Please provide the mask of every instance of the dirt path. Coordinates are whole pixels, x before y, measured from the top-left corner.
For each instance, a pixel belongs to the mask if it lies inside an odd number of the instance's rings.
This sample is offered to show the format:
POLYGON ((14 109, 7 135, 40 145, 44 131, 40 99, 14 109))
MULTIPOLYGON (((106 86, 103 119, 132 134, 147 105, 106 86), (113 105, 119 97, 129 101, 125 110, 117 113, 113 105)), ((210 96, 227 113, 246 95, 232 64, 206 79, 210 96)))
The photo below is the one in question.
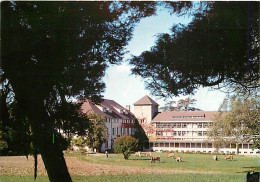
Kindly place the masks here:
MULTIPOLYGON (((91 163, 84 161, 79 160, 75 157, 70 157, 66 156, 65 158, 69 171, 71 175, 98 175, 109 174, 113 175, 126 174, 157 174, 162 173, 166 174, 177 173, 210 173, 206 172, 189 171, 175 170, 171 170, 153 169, 137 167, 123 166, 101 164, 91 163)), ((22 156, 14 156, 10 157, 0 157, 0 175, 33 175, 34 164, 34 160, 32 156, 29 156, 28 161, 27 161, 26 157, 22 156)), ((38 156, 38 175, 45 175, 47 174, 42 160, 40 156, 38 156)))

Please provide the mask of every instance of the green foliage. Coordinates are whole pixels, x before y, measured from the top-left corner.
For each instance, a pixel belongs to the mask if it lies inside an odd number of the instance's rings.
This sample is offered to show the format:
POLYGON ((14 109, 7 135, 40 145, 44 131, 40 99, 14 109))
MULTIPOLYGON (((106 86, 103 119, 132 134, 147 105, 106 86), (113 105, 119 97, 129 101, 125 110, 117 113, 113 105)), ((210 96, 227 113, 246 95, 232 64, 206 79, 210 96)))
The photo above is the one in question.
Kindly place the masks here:
POLYGON ((9 91, 11 90, 9 83, 3 83, 5 84, 1 84, 2 89, 0 89, 0 100, 1 108, 0 106, 1 111, 0 118, 0 139, 1 143, 0 152, 1 155, 28 155, 32 153, 32 144, 31 146, 32 138, 32 134, 30 131, 28 120, 22 112, 17 106, 17 102, 13 101, 12 103, 8 103, 8 102, 11 98, 9 91))
POLYGON ((206 2, 208 6, 204 6, 201 11, 195 12, 192 22, 186 26, 182 25, 173 25, 171 34, 163 34, 159 35, 155 46, 149 51, 145 51, 139 56, 135 56, 131 59, 130 63, 135 66, 132 70, 133 73, 144 78, 146 82, 146 87, 155 95, 163 97, 182 94, 192 94, 201 86, 205 87, 224 88, 227 90, 239 87, 245 90, 253 90, 259 86, 258 80, 259 78, 259 63, 258 59, 259 53, 259 2, 206 2))
POLYGON ((195 99, 191 99, 190 97, 186 97, 188 98, 178 100, 176 108, 172 105, 176 103, 175 101, 169 101, 169 102, 164 105, 166 106, 160 107, 160 110, 165 111, 190 111, 201 110, 199 109, 191 106, 195 104, 197 100, 195 99))
POLYGON ((124 135, 120 137, 119 137, 115 140, 114 149, 115 152, 118 153, 122 153, 124 155, 124 159, 128 159, 131 153, 135 151, 138 147, 138 139, 135 139, 135 138, 128 135, 124 135))
POLYGON ((229 99, 225 99, 222 104, 218 113, 215 117, 213 127, 209 134, 215 141, 215 147, 222 147, 228 143, 233 143, 237 144, 241 142, 248 142, 254 140, 255 146, 257 149, 259 145, 259 141, 258 139, 260 131, 259 129, 260 107, 260 101, 259 96, 255 95, 249 95, 247 94, 243 96, 239 96, 235 97, 233 96, 229 99), (257 137, 253 137, 256 135, 257 137))
POLYGON ((81 149, 87 146, 91 148, 96 149, 99 153, 101 150, 102 144, 105 142, 108 135, 107 133, 107 129, 105 125, 105 118, 103 117, 101 117, 97 114, 89 114, 85 116, 90 120, 88 129, 87 130, 87 134, 82 136, 78 136, 77 138, 72 140, 73 143, 72 144, 77 146, 81 148, 81 149))
POLYGON ((96 114, 90 114, 86 117, 90 119, 90 125, 88 129, 87 136, 85 142, 86 140, 86 145, 90 147, 95 148, 100 152, 101 150, 102 144, 106 142, 106 139, 108 135, 107 131, 107 127, 105 125, 105 118, 100 116, 96 114))
MULTIPOLYGON (((8 93, 11 97, 7 103, 12 103, 15 99, 17 108, 23 117, 18 119, 19 123, 26 121, 31 129, 33 145, 38 148, 42 156, 50 181, 71 181, 61 149, 58 143, 52 142, 53 132, 56 136, 60 128, 70 137, 70 133, 84 135, 88 125, 86 118, 79 113, 80 104, 76 104, 72 103, 72 98, 80 99, 85 98, 89 98, 95 102, 100 102, 105 86, 102 80, 105 70, 109 63, 115 64, 121 62, 124 52, 124 46, 126 46, 132 35, 132 30, 135 24, 143 17, 149 16, 155 12, 154 3, 110 2, 30 2, 6 1, 1 4, 1 69, 0 73, 2 86, 1 89, 8 88, 8 93), (9 86, 5 83, 9 82, 9 86)), ((23 137, 21 140, 26 141, 23 137)))
POLYGON ((8 148, 7 142, 2 140, 2 133, 0 130, 0 153, 3 149, 8 148))

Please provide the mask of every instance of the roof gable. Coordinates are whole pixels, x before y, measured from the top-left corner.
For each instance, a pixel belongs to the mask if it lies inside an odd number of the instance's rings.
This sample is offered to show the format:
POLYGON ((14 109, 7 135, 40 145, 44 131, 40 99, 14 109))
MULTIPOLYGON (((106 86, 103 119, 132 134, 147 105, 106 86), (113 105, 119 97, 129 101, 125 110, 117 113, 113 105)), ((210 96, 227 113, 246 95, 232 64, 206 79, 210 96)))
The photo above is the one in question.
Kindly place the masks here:
POLYGON ((154 101, 154 100, 149 97, 150 96, 145 95, 145 96, 141 98, 141 99, 134 103, 134 105, 160 105, 154 101))

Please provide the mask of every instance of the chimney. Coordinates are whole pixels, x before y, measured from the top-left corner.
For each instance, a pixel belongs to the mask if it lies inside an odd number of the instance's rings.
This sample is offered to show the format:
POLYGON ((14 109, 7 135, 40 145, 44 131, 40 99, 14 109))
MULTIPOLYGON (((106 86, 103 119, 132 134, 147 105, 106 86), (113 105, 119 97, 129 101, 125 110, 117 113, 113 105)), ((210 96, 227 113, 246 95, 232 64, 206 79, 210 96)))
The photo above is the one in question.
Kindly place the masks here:
POLYGON ((130 105, 126 105, 126 110, 130 111, 130 105))

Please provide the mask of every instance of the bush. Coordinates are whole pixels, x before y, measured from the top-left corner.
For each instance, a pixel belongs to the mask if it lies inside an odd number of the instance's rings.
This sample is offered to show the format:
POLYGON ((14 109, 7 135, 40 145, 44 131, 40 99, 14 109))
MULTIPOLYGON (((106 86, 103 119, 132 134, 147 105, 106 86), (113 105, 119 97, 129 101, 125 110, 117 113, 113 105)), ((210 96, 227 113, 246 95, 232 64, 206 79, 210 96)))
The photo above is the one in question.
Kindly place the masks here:
POLYGON ((138 139, 136 139, 128 135, 125 135, 120 137, 115 140, 114 151, 116 153, 122 153, 124 155, 124 159, 128 159, 131 153, 135 151, 137 148, 138 150, 138 139))

